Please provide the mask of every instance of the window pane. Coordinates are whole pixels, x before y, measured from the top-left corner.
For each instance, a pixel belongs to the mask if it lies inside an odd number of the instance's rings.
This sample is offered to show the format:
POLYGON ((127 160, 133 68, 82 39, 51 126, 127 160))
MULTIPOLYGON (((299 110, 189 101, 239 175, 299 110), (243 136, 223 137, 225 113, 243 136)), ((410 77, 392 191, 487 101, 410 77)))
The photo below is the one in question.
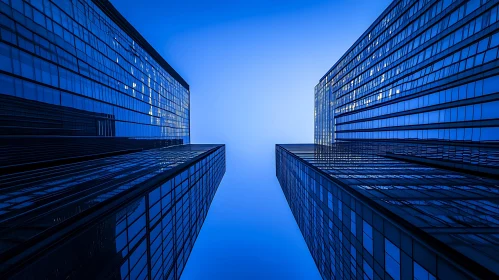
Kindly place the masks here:
POLYGON ((385 269, 390 276, 396 280, 400 280, 400 249, 392 243, 387 239, 385 237, 385 269))

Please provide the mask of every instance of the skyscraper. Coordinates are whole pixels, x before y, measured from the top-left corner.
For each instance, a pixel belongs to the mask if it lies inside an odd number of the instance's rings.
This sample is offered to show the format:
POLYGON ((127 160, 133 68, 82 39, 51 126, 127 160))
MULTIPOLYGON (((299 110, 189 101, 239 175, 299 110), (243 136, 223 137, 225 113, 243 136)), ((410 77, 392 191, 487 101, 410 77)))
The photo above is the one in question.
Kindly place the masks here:
POLYGON ((496 1, 473 0, 469 1, 394 1, 376 21, 340 59, 320 81, 315 90, 315 144, 327 144, 341 140, 374 139, 463 141, 484 142, 499 140, 499 133, 496 94, 499 90, 497 60, 499 41, 496 1))
POLYGON ((499 42, 498 1, 469 0, 409 1, 394 1, 327 73, 315 88, 315 145, 276 145, 276 160, 277 177, 323 279, 493 279, 498 277, 499 223, 499 166, 497 160, 499 153, 499 65, 498 56, 499 42))
POLYGON ((1 226, 0 269, 1 278, 32 279, 179 279, 206 216, 212 200, 225 172, 225 148, 221 145, 180 145, 73 163, 0 176, 2 187, 0 222, 1 226))
POLYGON ((225 171, 225 145, 190 145, 190 86, 119 13, 107 0, 8 0, 0 2, 0 200, 0 278, 33 279, 179 279, 225 171))
POLYGON ((1 95, 3 109, 10 113, 2 116, 3 120, 2 135, 104 136, 113 137, 127 137, 170 140, 177 144, 186 144, 190 143, 189 122, 189 86, 180 76, 115 9, 107 0, 63 1, 36 1, 11 0, 2 2, 0 67, 1 73, 0 80, 2 84, 1 95))

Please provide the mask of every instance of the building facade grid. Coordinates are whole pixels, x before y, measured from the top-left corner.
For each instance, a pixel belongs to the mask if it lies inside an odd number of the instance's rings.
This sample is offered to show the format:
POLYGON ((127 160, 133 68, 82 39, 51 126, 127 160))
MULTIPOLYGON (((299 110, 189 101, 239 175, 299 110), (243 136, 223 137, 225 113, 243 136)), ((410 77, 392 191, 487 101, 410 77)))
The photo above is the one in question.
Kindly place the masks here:
POLYGON ((61 279, 93 279, 101 277, 108 279, 179 279, 208 212, 209 207, 225 172, 225 147, 220 145, 183 145, 104 159, 91 163, 81 163, 73 167, 63 166, 55 167, 50 170, 32 171, 30 175, 38 174, 41 183, 30 182, 29 177, 20 184, 17 174, 4 175, 0 179, 7 189, 3 194, 0 222, 4 227, 1 233, 3 246, 0 255, 3 263, 0 270, 1 275, 15 279, 25 279, 34 276, 61 279), (29 244, 30 250, 25 250, 24 244, 29 244), (57 240, 51 240, 51 236, 56 236, 57 240), (53 205, 61 205, 53 210, 53 205), (51 246, 56 249, 47 250, 51 246))
MULTIPOLYGON (((173 79, 179 74, 171 74, 140 45, 92 1, 59 1, 43 0, 39 1, 5 0, 0 2, 0 80, 3 86, 1 90, 2 94, 40 102, 39 107, 49 104, 73 108, 86 112, 103 114, 97 122, 96 132, 89 136, 111 136, 141 138, 179 139, 186 144, 190 143, 189 132, 189 88, 185 81, 173 79)), ((36 126, 50 126, 50 120, 42 119, 36 126)), ((12 112, 15 118, 21 118, 23 114, 12 112)))
POLYGON ((498 259, 495 252, 499 246, 497 235, 499 216, 497 211, 498 195, 498 181, 383 157, 369 145, 345 143, 331 146, 303 145, 277 145, 276 150, 276 160, 277 176, 289 205, 320 272, 324 279, 492 279, 498 275, 497 267, 498 259))
POLYGON ((497 110, 499 76, 497 71, 499 42, 498 1, 473 0, 467 1, 455 0, 421 1, 394 1, 376 22, 321 80, 316 88, 315 143, 328 145, 336 141, 354 140, 407 139, 446 141, 479 142, 493 142, 498 140, 499 130, 497 110), (321 99, 323 104, 317 104, 321 99))

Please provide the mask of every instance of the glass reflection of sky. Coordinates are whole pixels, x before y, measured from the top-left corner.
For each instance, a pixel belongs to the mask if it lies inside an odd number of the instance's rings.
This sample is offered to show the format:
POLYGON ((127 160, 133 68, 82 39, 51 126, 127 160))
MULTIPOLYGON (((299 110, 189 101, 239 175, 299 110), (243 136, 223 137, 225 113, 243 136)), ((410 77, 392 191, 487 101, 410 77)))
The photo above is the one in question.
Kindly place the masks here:
MULTIPOLYGON (((75 222, 80 223, 96 212, 118 202, 126 204, 119 211, 101 223, 88 225, 89 230, 69 244, 81 243, 100 244, 97 249, 92 247, 75 252, 75 256, 81 254, 86 258, 95 260, 112 256, 106 243, 117 243, 112 251, 120 253, 125 262, 117 266, 127 267, 126 274, 121 274, 122 278, 136 279, 139 275, 128 262, 129 259, 139 262, 135 257, 142 256, 141 248, 147 246, 146 233, 146 211, 150 216, 150 223, 161 224, 160 218, 165 216, 174 217, 192 216, 193 227, 181 228, 180 232, 186 232, 187 236, 198 233, 199 229, 194 226, 198 220, 204 220, 204 216, 197 213, 203 207, 197 206, 184 213, 172 214, 170 210, 177 202, 181 208, 187 203, 209 204, 225 171, 224 147, 216 145, 186 145, 145 151, 95 160, 0 176, 2 188, 0 195, 0 226, 2 224, 0 246, 0 258, 8 260, 16 251, 23 256, 22 246, 42 246, 47 243, 47 232, 58 234, 72 227, 75 222), (181 173, 155 189, 149 190, 152 181, 165 176, 174 176, 176 171, 181 173), (134 198, 133 195, 144 191, 151 192, 147 197, 134 198), (194 164, 193 160, 205 156, 201 163, 194 164), (162 205, 161 214, 152 216, 157 212, 158 205, 162 205), (193 161, 193 166, 182 165, 193 161), (145 211, 148 204, 152 210, 145 211), (93 252, 86 255, 87 250, 93 252), (197 188, 191 188, 195 183, 197 188), (176 167, 182 168, 179 172, 176 167)), ((60 253, 47 258, 52 259, 55 267, 58 259, 67 255, 60 253)), ((173 237, 164 235, 163 240, 170 242, 173 237)), ((114 271, 111 264, 109 268, 103 268, 102 271, 114 271)), ((84 266, 86 260, 81 260, 80 268, 84 266)), ((0 271, 8 267, 6 264, 0 271)), ((181 250, 191 250, 187 247, 181 250)), ((164 273, 169 273, 168 267, 164 273)), ((181 251, 172 254, 176 255, 181 251)))
POLYGON ((365 144, 351 143, 337 143, 329 147, 314 145, 281 145, 287 150, 327 174, 337 183, 347 190, 352 189, 406 220, 414 225, 478 262, 482 259, 490 260, 484 264, 499 265, 499 258, 496 253, 499 249, 499 180, 436 168, 386 157, 386 150, 378 149, 374 143, 365 144))

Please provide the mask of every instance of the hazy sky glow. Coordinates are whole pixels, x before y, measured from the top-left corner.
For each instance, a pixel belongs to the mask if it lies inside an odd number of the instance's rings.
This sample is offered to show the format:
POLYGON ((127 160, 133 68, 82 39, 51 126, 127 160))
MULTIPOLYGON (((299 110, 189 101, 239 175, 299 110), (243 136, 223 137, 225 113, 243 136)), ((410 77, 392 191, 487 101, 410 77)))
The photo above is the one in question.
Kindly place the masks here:
POLYGON ((112 0, 118 9, 191 86, 191 143, 223 143, 227 145, 227 170, 181 279, 321 279, 318 271, 289 208, 275 176, 275 143, 313 143, 313 90, 318 81, 392 1, 384 0, 227 0, 223 1, 193 0, 112 0))

